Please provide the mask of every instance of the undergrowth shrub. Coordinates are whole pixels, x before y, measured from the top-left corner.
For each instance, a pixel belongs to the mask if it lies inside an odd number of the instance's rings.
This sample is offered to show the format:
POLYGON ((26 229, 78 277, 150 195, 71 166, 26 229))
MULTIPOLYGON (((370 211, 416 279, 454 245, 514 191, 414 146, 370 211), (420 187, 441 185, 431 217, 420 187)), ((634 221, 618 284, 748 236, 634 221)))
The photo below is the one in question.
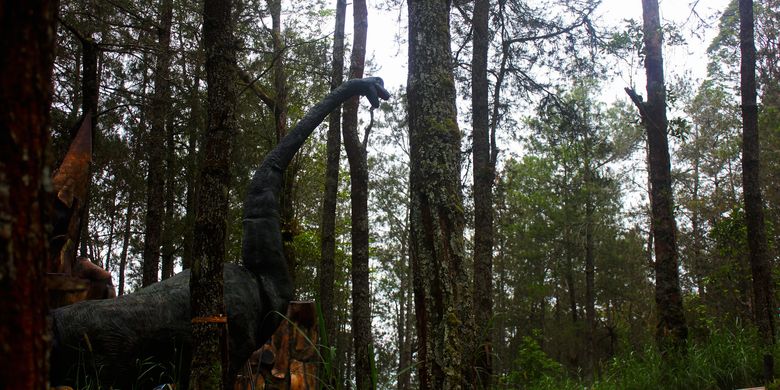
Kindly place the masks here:
MULTIPOLYGON (((650 346, 643 351, 629 353, 615 358, 603 366, 600 377, 591 384, 577 379, 561 377, 560 372, 553 369, 548 357, 544 356, 547 360, 541 358, 542 351, 530 348, 531 353, 522 359, 538 362, 526 367, 538 367, 543 361, 538 375, 526 373, 521 377, 531 379, 524 381, 507 381, 504 388, 511 389, 557 390, 566 389, 623 390, 666 389, 734 389, 758 386, 762 384, 762 344, 754 331, 743 329, 729 331, 714 331, 706 341, 689 345, 687 354, 671 365, 664 365, 655 346, 650 346)), ((520 371, 511 373, 507 378, 516 378, 520 371)), ((775 350, 776 362, 778 354, 775 350)), ((518 369, 524 366, 518 365, 518 369)))
POLYGON ((549 357, 542 349, 534 337, 526 336, 522 338, 517 358, 513 362, 513 370, 503 379, 502 384, 511 388, 526 388, 530 386, 539 385, 540 382, 545 382, 561 380, 564 372, 563 367, 557 362, 549 357))

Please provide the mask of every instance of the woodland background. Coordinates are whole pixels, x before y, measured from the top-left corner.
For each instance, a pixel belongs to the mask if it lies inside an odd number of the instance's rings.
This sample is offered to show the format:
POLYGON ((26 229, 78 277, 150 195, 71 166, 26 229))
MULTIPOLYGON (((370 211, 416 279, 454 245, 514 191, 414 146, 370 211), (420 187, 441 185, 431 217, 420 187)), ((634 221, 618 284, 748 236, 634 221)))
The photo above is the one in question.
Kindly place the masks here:
MULTIPOLYGON (((671 370, 657 348, 656 263, 650 213, 647 134, 637 109, 627 95, 607 102, 621 69, 642 67, 647 59, 642 21, 628 20, 616 28, 593 19, 599 0, 480 1, 448 3, 451 61, 458 101, 457 190, 462 196, 463 283, 454 284, 469 291, 461 309, 472 314, 472 334, 459 340, 463 354, 479 360, 486 344, 489 357, 472 367, 488 367, 488 381, 498 388, 574 388, 586 384, 601 388, 734 388, 761 383, 763 355, 778 353, 755 325, 755 302, 743 198, 739 15, 737 0, 730 2, 715 21, 698 18, 699 2, 677 5, 692 10, 688 25, 661 23, 665 48, 684 47, 692 32, 717 31, 703 59, 709 65, 703 79, 679 71, 665 83, 681 298, 687 335, 684 369, 671 370), (471 104, 481 84, 485 106, 471 104), (476 50, 484 51, 486 63, 473 62, 476 50)), ((60 0, 56 36, 51 131, 53 166, 64 154, 84 109, 86 82, 98 83, 96 130, 87 226, 82 232, 80 252, 113 274, 120 296, 191 266, 199 148, 205 126, 206 95, 201 1, 60 0)), ((341 388, 366 388, 365 375, 370 375, 372 387, 407 389, 420 387, 417 364, 420 353, 410 235, 414 197, 410 190, 411 149, 406 91, 402 86, 369 119, 367 107, 344 112, 344 151, 328 148, 329 128, 324 123, 295 159, 287 173, 281 211, 285 249, 299 299, 319 301, 326 324, 324 347, 334 369, 322 381, 341 388), (328 181, 338 184, 332 209, 323 208, 328 181), (365 214, 360 214, 360 193, 365 199, 365 214)), ((240 259, 241 207, 252 171, 285 132, 341 78, 381 74, 394 64, 366 61, 358 22, 339 53, 337 27, 346 3, 321 1, 240 0, 233 7, 238 84, 237 125, 231 158, 226 261, 240 259)), ((780 202, 780 4, 775 0, 758 0, 754 4, 761 175, 768 261, 777 281, 780 202)), ((407 29, 406 3, 389 1, 369 4, 397 18, 399 32, 407 29)), ((405 54, 406 38, 399 35, 398 48, 379 49, 405 54)), ((347 9, 365 13, 365 1, 355 0, 347 9)), ((644 95, 644 80, 628 86, 644 95)), ((339 118, 329 126, 339 136, 339 118)))

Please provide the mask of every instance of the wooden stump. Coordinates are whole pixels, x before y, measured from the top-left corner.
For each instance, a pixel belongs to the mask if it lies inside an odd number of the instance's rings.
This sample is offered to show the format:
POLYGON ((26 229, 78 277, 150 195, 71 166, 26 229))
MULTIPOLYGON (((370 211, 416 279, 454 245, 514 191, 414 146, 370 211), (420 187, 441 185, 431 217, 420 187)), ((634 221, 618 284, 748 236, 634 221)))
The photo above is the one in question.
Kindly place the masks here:
POLYGON ((316 389, 318 369, 320 359, 316 349, 318 340, 318 326, 315 302, 290 302, 286 317, 268 342, 260 349, 254 353, 236 381, 235 390, 269 390, 273 389, 290 390, 299 390, 316 389))

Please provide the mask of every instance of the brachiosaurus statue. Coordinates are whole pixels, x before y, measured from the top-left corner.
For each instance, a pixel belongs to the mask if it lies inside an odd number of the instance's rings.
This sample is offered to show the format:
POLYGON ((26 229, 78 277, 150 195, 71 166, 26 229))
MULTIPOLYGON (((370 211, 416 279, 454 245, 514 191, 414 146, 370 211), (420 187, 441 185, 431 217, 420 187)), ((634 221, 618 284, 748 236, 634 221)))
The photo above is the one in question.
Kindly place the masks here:
MULTIPOLYGON (((186 382, 189 376, 191 334, 190 295, 189 287, 190 271, 186 271, 131 294, 108 300, 86 301, 53 310, 53 347, 51 363, 51 380, 53 385, 74 385, 79 371, 97 373, 100 388, 112 387, 119 389, 146 388, 153 384, 175 381, 186 382), (159 378, 161 370, 154 369, 172 363, 180 366, 178 378, 159 378)), ((232 379, 252 353, 263 345, 277 327, 281 319, 277 313, 285 313, 293 288, 283 254, 278 208, 278 198, 284 170, 307 138, 332 110, 352 96, 366 95, 372 107, 379 107, 379 98, 387 100, 389 96, 380 77, 348 80, 314 106, 268 155, 253 177, 244 206, 243 220, 242 265, 227 263, 224 267, 224 300, 228 318, 230 364, 228 378, 232 379)))

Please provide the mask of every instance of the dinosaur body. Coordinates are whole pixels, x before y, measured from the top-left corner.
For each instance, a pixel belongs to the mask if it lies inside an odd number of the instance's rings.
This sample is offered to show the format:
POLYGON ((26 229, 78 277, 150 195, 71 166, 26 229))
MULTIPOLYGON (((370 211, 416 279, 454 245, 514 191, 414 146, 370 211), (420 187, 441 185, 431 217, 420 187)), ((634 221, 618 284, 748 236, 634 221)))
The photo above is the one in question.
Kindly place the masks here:
MULTIPOLYGON (((112 386, 117 389, 142 388, 168 381, 187 382, 189 370, 191 344, 189 270, 178 275, 116 299, 81 302, 52 311, 54 334, 52 357, 52 385, 73 384, 80 369, 98 374, 101 388, 112 386), (179 377, 160 378, 154 365, 164 366, 171 363, 179 367, 179 377)), ((242 265, 228 264, 224 265, 225 303, 228 319, 230 378, 234 376, 251 354, 266 341, 277 327, 292 295, 293 288, 282 251, 278 200, 284 170, 311 133, 334 108, 351 97, 358 95, 366 96, 373 107, 379 106, 379 98, 390 98, 379 77, 348 80, 308 111, 306 115, 268 155, 252 179, 244 206, 242 253, 242 265)))

